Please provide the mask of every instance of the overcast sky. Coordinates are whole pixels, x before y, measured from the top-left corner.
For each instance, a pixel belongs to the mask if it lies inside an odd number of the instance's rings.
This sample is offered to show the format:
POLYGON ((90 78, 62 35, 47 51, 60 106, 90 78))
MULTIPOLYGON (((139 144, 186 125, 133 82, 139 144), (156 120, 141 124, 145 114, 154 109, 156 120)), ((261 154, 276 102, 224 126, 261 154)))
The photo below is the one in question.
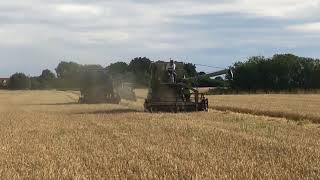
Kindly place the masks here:
MULTIPOLYGON (((29 0, 25 1, 19 0, 2 1, 0 3, 0 76, 8 76, 15 72, 24 72, 31 75, 38 75, 42 69, 48 68, 53 70, 61 60, 68 61, 73 61, 86 64, 100 64, 105 66, 119 60, 129 62, 131 58, 139 56, 147 56, 153 60, 173 58, 198 64, 206 64, 211 66, 226 67, 234 62, 250 56, 259 55, 270 56, 276 53, 292 53, 303 56, 320 58, 320 0, 152 0, 29 0)), ((215 70, 209 68, 201 69, 206 71, 215 70)))

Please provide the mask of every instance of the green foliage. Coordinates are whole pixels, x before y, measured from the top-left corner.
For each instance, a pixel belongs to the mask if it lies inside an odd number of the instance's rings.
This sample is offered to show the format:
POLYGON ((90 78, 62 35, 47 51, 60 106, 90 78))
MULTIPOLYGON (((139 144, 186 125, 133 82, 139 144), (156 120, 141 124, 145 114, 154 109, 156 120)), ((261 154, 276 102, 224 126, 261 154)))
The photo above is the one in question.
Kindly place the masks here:
POLYGON ((74 62, 66 62, 62 61, 64 62, 60 62, 56 69, 55 68, 58 78, 55 82, 55 87, 59 88, 76 89, 81 87, 82 85, 83 78, 83 74, 89 71, 103 71, 104 69, 101 65, 91 64, 84 65, 78 64, 74 62))
POLYGON ((37 78, 32 78, 31 81, 31 85, 32 89, 49 89, 54 87, 55 85, 56 78, 55 74, 51 71, 47 69, 45 70, 43 70, 41 75, 37 78))
POLYGON ((128 72, 128 64, 124 62, 116 62, 111 64, 107 67, 106 68, 109 75, 111 76, 115 83, 116 84, 120 85, 121 83, 125 81, 126 82, 133 82, 136 80, 132 78, 133 74, 128 72))
POLYGON ((200 77, 194 80, 193 79, 192 86, 197 87, 223 87, 227 86, 227 85, 226 81, 221 78, 220 80, 219 78, 213 79, 212 78, 205 76, 200 76, 200 77))
POLYGON ((234 64, 231 68, 233 72, 234 76, 232 81, 230 75, 226 77, 231 80, 231 85, 234 89, 250 91, 262 90, 267 91, 279 91, 283 90, 306 89, 311 89, 320 88, 319 75, 319 68, 320 70, 319 60, 315 59, 300 57, 290 54, 278 54, 270 58, 261 57, 261 56, 249 58, 246 62, 238 62, 234 64))
MULTIPOLYGON (((307 90, 320 88, 320 60, 316 59, 300 57, 290 54, 277 54, 270 58, 266 58, 262 56, 258 56, 252 57, 243 62, 238 62, 229 68, 233 71, 226 75, 227 81, 220 77, 214 79, 205 76, 204 72, 197 73, 195 65, 190 63, 177 63, 182 66, 178 69, 184 69, 177 74, 190 78, 186 82, 193 86, 204 87, 223 87, 230 86, 233 90, 248 91, 255 91, 259 90, 270 91, 292 91, 298 89, 303 89, 307 90)), ((73 62, 60 62, 55 70, 57 75, 47 69, 42 71, 42 74, 38 77, 29 78, 22 73, 17 73, 11 76, 9 86, 12 89, 48 89, 52 88, 77 89, 82 88, 86 73, 93 71, 99 72, 107 72, 109 77, 116 83, 131 82, 139 86, 148 86, 151 76, 150 68, 152 61, 145 57, 138 57, 131 60, 129 64, 122 62, 111 63, 108 67, 104 68, 100 65, 83 65, 73 62)))
POLYGON ((139 84, 140 85, 148 85, 148 84, 150 80, 150 70, 151 60, 145 57, 138 57, 131 60, 131 61, 128 67, 128 71, 132 73, 134 75, 135 83, 139 84))
POLYGON ((124 62, 118 62, 110 64, 107 68, 108 72, 109 73, 113 75, 119 75, 124 74, 128 72, 128 64, 124 62))
POLYGON ((111 80, 109 75, 104 71, 100 71, 90 70, 88 71, 84 71, 81 76, 82 81, 80 83, 80 88, 83 90, 85 90, 92 87, 106 87, 106 89, 110 89, 113 90, 113 85, 112 80, 111 80))
POLYGON ((74 62, 67 62, 63 61, 59 63, 59 64, 55 70, 58 77, 59 78, 65 78, 70 79, 76 76, 80 72, 81 66, 81 65, 74 62))
POLYGON ((43 70, 42 73, 39 78, 43 81, 47 81, 50 82, 56 79, 56 78, 55 74, 51 71, 47 69, 45 70, 43 70))
POLYGON ((31 88, 32 90, 36 90, 43 89, 43 86, 41 82, 39 77, 32 77, 30 78, 31 84, 31 88))
POLYGON ((20 73, 17 73, 13 74, 10 78, 9 84, 9 88, 13 90, 21 90, 30 89, 31 87, 31 83, 30 78, 25 75, 26 74, 20 73))
POLYGON ((185 76, 188 77, 194 77, 198 75, 196 74, 198 74, 196 70, 196 66, 194 64, 190 63, 184 63, 184 67, 183 67, 185 72, 185 76))
POLYGON ((79 65, 79 69, 78 72, 74 72, 75 74, 82 73, 88 71, 93 71, 104 70, 104 69, 101 65, 95 64, 87 64, 85 65, 79 65))

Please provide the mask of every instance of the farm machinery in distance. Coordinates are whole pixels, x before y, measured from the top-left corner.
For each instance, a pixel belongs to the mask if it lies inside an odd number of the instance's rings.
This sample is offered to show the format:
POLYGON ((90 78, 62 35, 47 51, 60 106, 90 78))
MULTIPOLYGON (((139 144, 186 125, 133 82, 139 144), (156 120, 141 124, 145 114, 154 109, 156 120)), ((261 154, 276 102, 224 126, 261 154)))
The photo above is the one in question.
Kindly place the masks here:
MULTIPOLYGON (((183 112, 204 111, 208 111, 209 102, 204 93, 200 93, 198 89, 189 85, 188 80, 199 78, 204 76, 208 77, 212 77, 226 74, 230 72, 230 70, 223 70, 207 74, 189 78, 185 78, 184 62, 173 62, 172 59, 169 63, 162 61, 153 62, 150 67, 151 69, 151 81, 149 87, 149 91, 144 103, 144 108, 146 112, 183 112)), ((82 81, 80 90, 81 94, 79 99, 79 103, 88 104, 108 103, 109 104, 119 104, 122 99, 133 101, 137 100, 132 84, 128 83, 124 83, 111 77, 106 69, 90 69, 82 74, 82 81)))
POLYGON ((136 101, 136 96, 131 85, 128 83, 115 83, 114 81, 105 69, 90 69, 83 73, 82 78, 80 93, 79 103, 84 104, 97 104, 101 103, 114 104, 119 104, 122 99, 130 100, 132 101, 136 101))

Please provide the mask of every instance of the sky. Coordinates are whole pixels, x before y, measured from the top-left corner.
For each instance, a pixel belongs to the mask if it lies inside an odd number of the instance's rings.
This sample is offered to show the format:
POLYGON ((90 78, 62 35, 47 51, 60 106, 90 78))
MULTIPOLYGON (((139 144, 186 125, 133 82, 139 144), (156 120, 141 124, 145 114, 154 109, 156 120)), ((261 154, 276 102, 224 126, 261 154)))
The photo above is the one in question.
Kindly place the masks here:
MULTIPOLYGON (((100 64, 104 66, 117 61, 123 61, 128 62, 135 57, 145 56, 153 60, 167 60, 171 59, 216 67, 226 67, 237 61, 242 61, 251 56, 261 55, 269 57, 277 53, 292 53, 297 55, 316 58, 320 58, 320 0, 152 0, 34 0, 25 1, 17 0, 2 1, 0 3, 0 77, 6 77, 16 72, 23 72, 29 75, 39 75, 43 69, 54 69, 60 61, 72 61, 84 64, 100 64)), ((198 70, 210 72, 215 68, 198 66, 198 70)))

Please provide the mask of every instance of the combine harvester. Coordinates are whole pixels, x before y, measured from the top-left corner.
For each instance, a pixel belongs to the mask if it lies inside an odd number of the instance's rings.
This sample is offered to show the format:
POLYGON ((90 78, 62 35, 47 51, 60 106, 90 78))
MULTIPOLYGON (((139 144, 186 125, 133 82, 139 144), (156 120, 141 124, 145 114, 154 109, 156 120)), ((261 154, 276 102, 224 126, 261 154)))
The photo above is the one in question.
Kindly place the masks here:
POLYGON ((161 61, 156 62, 152 63, 151 68, 151 81, 148 96, 144 104, 144 108, 146 112, 185 112, 204 111, 208 111, 208 107, 209 103, 208 100, 203 93, 199 93, 198 89, 189 86, 187 82, 188 80, 206 76, 207 77, 212 77, 222 75, 229 73, 233 73, 229 70, 223 70, 200 76, 196 77, 188 78, 184 78, 184 64, 180 62, 174 63, 171 59, 170 63, 161 61))
POLYGON ((121 83, 115 84, 114 82, 105 69, 90 69, 83 73, 82 78, 81 86, 80 90, 81 94, 79 99, 79 103, 84 104, 97 104, 101 103, 114 104, 119 104, 122 98, 123 99, 132 101, 136 101, 136 96, 131 85, 127 83, 121 83))

